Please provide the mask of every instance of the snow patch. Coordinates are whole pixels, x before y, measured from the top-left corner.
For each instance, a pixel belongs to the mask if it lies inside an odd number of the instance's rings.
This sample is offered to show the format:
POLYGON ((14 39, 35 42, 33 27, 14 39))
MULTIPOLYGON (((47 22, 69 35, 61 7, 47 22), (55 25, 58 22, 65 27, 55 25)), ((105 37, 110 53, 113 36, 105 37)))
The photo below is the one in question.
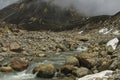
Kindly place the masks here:
POLYGON ((104 33, 108 31, 108 29, 104 27, 105 28, 100 29, 99 32, 100 33, 104 33))
POLYGON ((79 33, 78 31, 78 34, 82 34, 83 32, 84 31, 80 31, 79 33))
POLYGON ((114 35, 120 35, 120 32, 116 30, 116 31, 113 32, 114 35))
POLYGON ((108 40, 107 46, 112 46, 113 50, 115 50, 119 42, 119 39, 117 38, 115 38, 113 39, 109 41, 108 40))
POLYGON ((113 71, 109 70, 105 70, 107 71, 102 71, 102 72, 90 75, 88 75, 78 79, 79 80, 96 80, 98 78, 108 78, 112 75, 113 71))
POLYGON ((99 33, 107 34, 110 33, 113 29, 108 30, 108 28, 105 28, 105 27, 101 29, 100 28, 99 33))
POLYGON ((99 32, 99 33, 104 34, 109 34, 110 33, 114 35, 120 35, 120 32, 117 30, 113 31, 113 29, 109 29, 104 27, 105 28, 100 29, 99 32))

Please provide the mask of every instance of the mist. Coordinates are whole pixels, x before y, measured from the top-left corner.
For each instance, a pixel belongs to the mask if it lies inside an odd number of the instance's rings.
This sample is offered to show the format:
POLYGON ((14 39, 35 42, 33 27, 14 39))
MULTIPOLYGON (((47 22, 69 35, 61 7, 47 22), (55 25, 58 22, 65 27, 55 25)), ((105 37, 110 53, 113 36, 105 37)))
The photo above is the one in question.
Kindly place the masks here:
POLYGON ((19 0, 0 0, 0 9, 4 8, 5 7, 18 1, 19 0))
MULTIPOLYGON (((106 15, 113 15, 118 12, 120 11, 120 0, 36 0, 36 2, 42 1, 46 1, 51 3, 51 5, 55 5, 61 7, 59 8, 67 9, 71 9, 71 8, 75 10, 80 14, 87 16, 91 16, 106 15)), ((1 9, 9 5, 18 1, 21 1, 19 0, 0 0, 0 9, 1 9)), ((38 3, 37 5, 39 5, 38 3)))
POLYGON ((79 13, 86 16, 90 16, 105 15, 113 15, 118 12, 120 11, 120 0, 44 0, 48 2, 50 1, 52 5, 53 4, 56 5, 62 8, 73 8, 79 13))

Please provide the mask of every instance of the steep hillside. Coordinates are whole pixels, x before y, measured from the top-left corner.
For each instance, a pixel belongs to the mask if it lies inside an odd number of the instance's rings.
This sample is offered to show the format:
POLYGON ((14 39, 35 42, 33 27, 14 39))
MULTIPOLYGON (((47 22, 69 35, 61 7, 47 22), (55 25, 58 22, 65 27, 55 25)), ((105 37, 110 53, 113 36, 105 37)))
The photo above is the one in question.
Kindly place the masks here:
POLYGON ((71 29, 73 28, 72 23, 73 22, 77 20, 83 20, 83 18, 77 14, 74 10, 70 9, 72 10, 66 9, 62 9, 54 5, 52 5, 49 3, 45 2, 41 0, 42 1, 36 0, 25 0, 19 3, 13 4, 7 7, 0 11, 0 15, 1 21, 5 21, 11 23, 21 25, 24 27, 21 27, 29 30, 42 30, 40 29, 45 30, 43 29, 58 30, 71 29))
POLYGON ((86 17, 79 14, 73 9, 75 8, 67 9, 62 9, 59 7, 55 5, 51 5, 50 1, 49 3, 42 0, 22 0, 17 3, 15 3, 1 10, 0 11, 0 21, 2 22, 4 21, 11 24, 15 24, 21 27, 18 28, 29 30, 49 30, 56 31, 69 30, 75 28, 80 28, 86 30, 90 30, 95 29, 101 27, 106 27, 110 26, 119 27, 120 13, 118 13, 115 15, 114 16, 104 15, 92 17, 86 17))

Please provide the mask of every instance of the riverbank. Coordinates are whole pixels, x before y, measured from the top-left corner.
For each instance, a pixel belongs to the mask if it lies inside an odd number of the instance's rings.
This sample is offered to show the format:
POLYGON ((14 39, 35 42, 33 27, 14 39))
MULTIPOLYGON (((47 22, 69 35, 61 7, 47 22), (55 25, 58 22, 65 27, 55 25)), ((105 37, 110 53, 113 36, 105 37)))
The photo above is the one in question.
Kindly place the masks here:
POLYGON ((42 78, 51 78, 56 76, 58 80, 59 79, 68 80, 68 78, 72 80, 76 78, 77 77, 81 77, 86 75, 91 74, 97 73, 106 70, 111 70, 116 71, 112 79, 114 80, 116 76, 120 74, 119 71, 120 67, 119 64, 119 55, 120 47, 119 43, 116 43, 117 47, 116 46, 114 50, 111 46, 107 47, 107 43, 111 40, 116 38, 120 41, 119 37, 120 33, 119 34, 119 29, 113 28, 102 28, 94 29, 89 31, 85 31, 81 29, 75 29, 67 31, 58 32, 46 31, 30 31, 19 29, 18 29, 11 24, 12 25, 1 24, 1 29, 0 38, 1 38, 0 42, 1 46, 0 51, 0 63, 1 67, 0 68, 1 72, 5 72, 10 73, 16 71, 21 71, 25 70, 29 67, 32 62, 36 63, 42 63, 46 65, 40 65, 42 64, 37 65, 32 68, 34 73, 34 71, 40 73, 36 76, 42 78), (39 75, 44 75, 43 74, 39 72, 43 72, 45 76, 41 76, 39 75), (44 70, 48 69, 47 72, 44 70), (49 77, 47 76, 52 75, 49 77))

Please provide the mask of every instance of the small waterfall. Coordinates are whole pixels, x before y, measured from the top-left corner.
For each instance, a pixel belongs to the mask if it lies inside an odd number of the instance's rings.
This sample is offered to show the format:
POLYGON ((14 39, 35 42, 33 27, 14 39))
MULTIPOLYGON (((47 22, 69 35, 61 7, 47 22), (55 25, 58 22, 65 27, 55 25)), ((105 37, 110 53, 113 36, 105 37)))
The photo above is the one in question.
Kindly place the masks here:
POLYGON ((41 63, 35 63, 31 65, 30 65, 27 70, 25 70, 21 72, 5 73, 1 73, 0 71, 0 80, 35 80, 36 74, 32 74, 32 71, 35 66, 41 63))

